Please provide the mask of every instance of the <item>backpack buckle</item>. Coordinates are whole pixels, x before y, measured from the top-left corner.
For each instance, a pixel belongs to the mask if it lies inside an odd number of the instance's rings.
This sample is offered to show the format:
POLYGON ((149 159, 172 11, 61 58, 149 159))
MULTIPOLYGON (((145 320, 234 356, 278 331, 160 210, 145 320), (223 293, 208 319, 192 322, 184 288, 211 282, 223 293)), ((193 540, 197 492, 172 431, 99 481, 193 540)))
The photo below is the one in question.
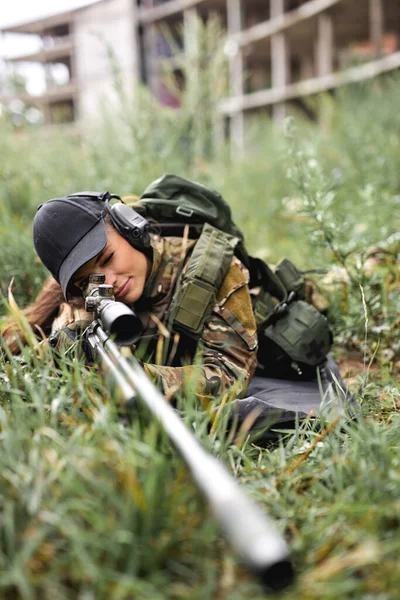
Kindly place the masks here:
POLYGON ((193 213, 194 213, 193 209, 190 209, 182 206, 178 206, 176 209, 176 213, 181 216, 188 218, 192 217, 193 213))
POLYGON ((288 308, 288 304, 287 302, 283 302, 283 303, 277 305, 274 311, 275 315, 277 318, 281 317, 285 314, 287 313, 288 308))
POLYGON ((292 291, 291 291, 287 298, 283 303, 277 304, 274 310, 275 315, 278 319, 279 318, 286 314, 288 310, 289 306, 296 298, 296 292, 292 291))

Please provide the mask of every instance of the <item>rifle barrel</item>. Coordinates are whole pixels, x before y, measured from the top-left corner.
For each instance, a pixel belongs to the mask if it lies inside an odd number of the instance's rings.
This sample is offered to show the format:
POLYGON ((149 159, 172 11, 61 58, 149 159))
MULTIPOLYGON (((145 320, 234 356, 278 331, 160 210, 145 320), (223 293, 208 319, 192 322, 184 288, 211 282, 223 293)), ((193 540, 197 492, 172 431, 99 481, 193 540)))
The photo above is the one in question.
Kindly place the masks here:
POLYGON ((151 381, 134 357, 132 364, 121 354, 118 347, 101 326, 101 322, 97 320, 92 325, 87 337, 88 341, 111 372, 125 400, 132 401, 137 395, 158 420, 187 464, 198 487, 208 502, 212 511, 229 541, 242 557, 245 563, 259 575, 265 585, 272 589, 282 589, 291 583, 294 577, 288 547, 272 522, 251 498, 244 491, 223 465, 214 457, 207 453, 188 429, 171 406, 151 381))

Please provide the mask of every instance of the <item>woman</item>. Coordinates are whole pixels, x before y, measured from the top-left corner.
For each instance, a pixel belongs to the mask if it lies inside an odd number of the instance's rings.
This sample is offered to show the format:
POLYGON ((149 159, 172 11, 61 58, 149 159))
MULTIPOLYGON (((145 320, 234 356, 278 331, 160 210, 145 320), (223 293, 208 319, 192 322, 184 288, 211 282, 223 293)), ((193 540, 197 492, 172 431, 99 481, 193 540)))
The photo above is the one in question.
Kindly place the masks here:
MULTIPOLYGON (((237 399, 234 405, 237 420, 242 423, 255 408, 260 426, 265 427, 265 421, 287 425, 320 408, 322 394, 337 411, 346 395, 339 371, 330 357, 312 381, 297 381, 265 377, 257 366, 257 336, 249 285, 249 273, 242 263, 232 254, 205 319, 201 323, 198 336, 188 335, 187 329, 174 327, 174 305, 201 241, 175 237, 161 237, 154 233, 149 236, 146 223, 136 212, 121 204, 110 205, 111 196, 84 192, 48 201, 39 208, 34 220, 33 235, 37 253, 56 281, 49 282, 29 312, 28 319, 33 325, 41 307, 39 326, 48 325, 56 307, 61 306, 60 316, 53 322, 53 330, 62 330, 59 339, 65 338, 68 344, 75 336, 74 330, 84 325, 88 315, 82 315, 82 293, 89 275, 101 271, 106 277, 106 282, 113 286, 116 299, 132 307, 142 322, 143 332, 137 352, 147 373, 169 399, 185 393, 185 388, 193 390, 202 404, 223 396, 230 400, 237 399), (42 310, 47 301, 48 311, 42 310)), ((270 433, 264 439, 274 438, 276 434, 270 433)), ((194 304, 199 300, 195 295, 194 304)))
POLYGON ((195 372, 195 393, 200 401, 228 394, 230 398, 243 396, 256 366, 257 337, 248 284, 248 273, 238 259, 234 257, 219 289, 214 306, 197 341, 182 333, 179 339, 165 330, 166 319, 178 284, 196 241, 182 238, 162 238, 155 234, 131 240, 116 216, 115 207, 111 207, 107 197, 84 193, 48 201, 39 208, 34 220, 33 233, 35 248, 40 258, 60 285, 65 299, 71 299, 81 296, 89 274, 101 271, 106 277, 106 283, 113 285, 116 299, 132 307, 142 321, 141 354, 146 345, 146 356, 151 358, 152 362, 144 361, 144 370, 160 387, 168 398, 181 392, 185 385, 192 385, 195 372), (156 364, 157 345, 161 338, 168 347, 163 364, 156 364))

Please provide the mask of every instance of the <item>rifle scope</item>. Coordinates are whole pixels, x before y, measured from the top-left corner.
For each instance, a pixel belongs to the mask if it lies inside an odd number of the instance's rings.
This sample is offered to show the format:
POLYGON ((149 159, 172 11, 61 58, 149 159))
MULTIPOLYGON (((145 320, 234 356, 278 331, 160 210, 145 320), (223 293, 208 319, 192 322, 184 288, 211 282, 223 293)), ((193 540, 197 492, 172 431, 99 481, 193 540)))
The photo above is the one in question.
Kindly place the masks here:
POLYGON ((140 320, 134 312, 127 306, 121 302, 115 301, 113 293, 113 286, 104 283, 106 277, 102 274, 90 274, 87 286, 84 291, 85 305, 86 311, 93 312, 100 321, 104 330, 108 332, 120 346, 129 346, 136 343, 140 337, 142 330, 142 325, 140 320))

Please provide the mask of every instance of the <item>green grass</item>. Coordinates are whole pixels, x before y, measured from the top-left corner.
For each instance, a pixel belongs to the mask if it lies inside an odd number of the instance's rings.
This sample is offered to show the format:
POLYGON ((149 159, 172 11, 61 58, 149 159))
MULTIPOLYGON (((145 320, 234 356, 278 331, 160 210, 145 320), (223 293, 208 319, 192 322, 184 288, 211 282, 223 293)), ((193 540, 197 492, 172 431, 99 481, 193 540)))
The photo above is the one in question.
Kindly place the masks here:
MULTIPOLYGON (((116 114, 105 113, 102 122, 87 138, 43 137, 40 132, 15 134, 5 122, 0 124, 0 232, 1 294, 4 299, 12 277, 15 297, 22 307, 34 296, 46 274, 35 260, 29 227, 37 205, 51 197, 83 189, 108 189, 119 194, 138 193, 163 172, 176 172, 217 188, 231 204, 235 219, 247 235, 249 250, 273 262, 286 255, 304 268, 321 267, 341 269, 348 281, 324 288, 331 301, 331 317, 338 343, 336 352, 366 365, 353 380, 353 389, 364 414, 359 423, 336 427, 316 443, 325 425, 303 424, 277 449, 265 450, 247 440, 243 447, 229 446, 222 422, 213 436, 208 435, 208 416, 188 397, 184 402, 185 421, 202 443, 225 463, 253 497, 265 507, 291 545, 298 578, 294 587, 278 596, 284 600, 327 600, 341 598, 396 600, 400 586, 399 498, 400 494, 399 278, 398 273, 400 206, 400 148, 398 103, 400 83, 392 78, 370 87, 353 88, 335 98, 319 99, 323 129, 295 117, 285 136, 266 123, 260 125, 245 160, 232 166, 225 150, 213 157, 207 131, 194 124, 193 96, 188 95, 182 114, 157 108, 143 90, 135 111, 125 103, 116 114), (390 253, 370 271, 366 268, 367 248, 380 243, 390 253)), ((29 348, 20 359, 0 358, 0 596, 9 599, 211 599, 265 598, 264 592, 226 544, 193 485, 188 472, 158 426, 144 413, 124 429, 119 425, 120 410, 101 376, 78 361, 63 361, 56 369, 49 354, 39 358, 29 348)), ((3 320, 8 311, 5 299, 2 304, 3 320)))

